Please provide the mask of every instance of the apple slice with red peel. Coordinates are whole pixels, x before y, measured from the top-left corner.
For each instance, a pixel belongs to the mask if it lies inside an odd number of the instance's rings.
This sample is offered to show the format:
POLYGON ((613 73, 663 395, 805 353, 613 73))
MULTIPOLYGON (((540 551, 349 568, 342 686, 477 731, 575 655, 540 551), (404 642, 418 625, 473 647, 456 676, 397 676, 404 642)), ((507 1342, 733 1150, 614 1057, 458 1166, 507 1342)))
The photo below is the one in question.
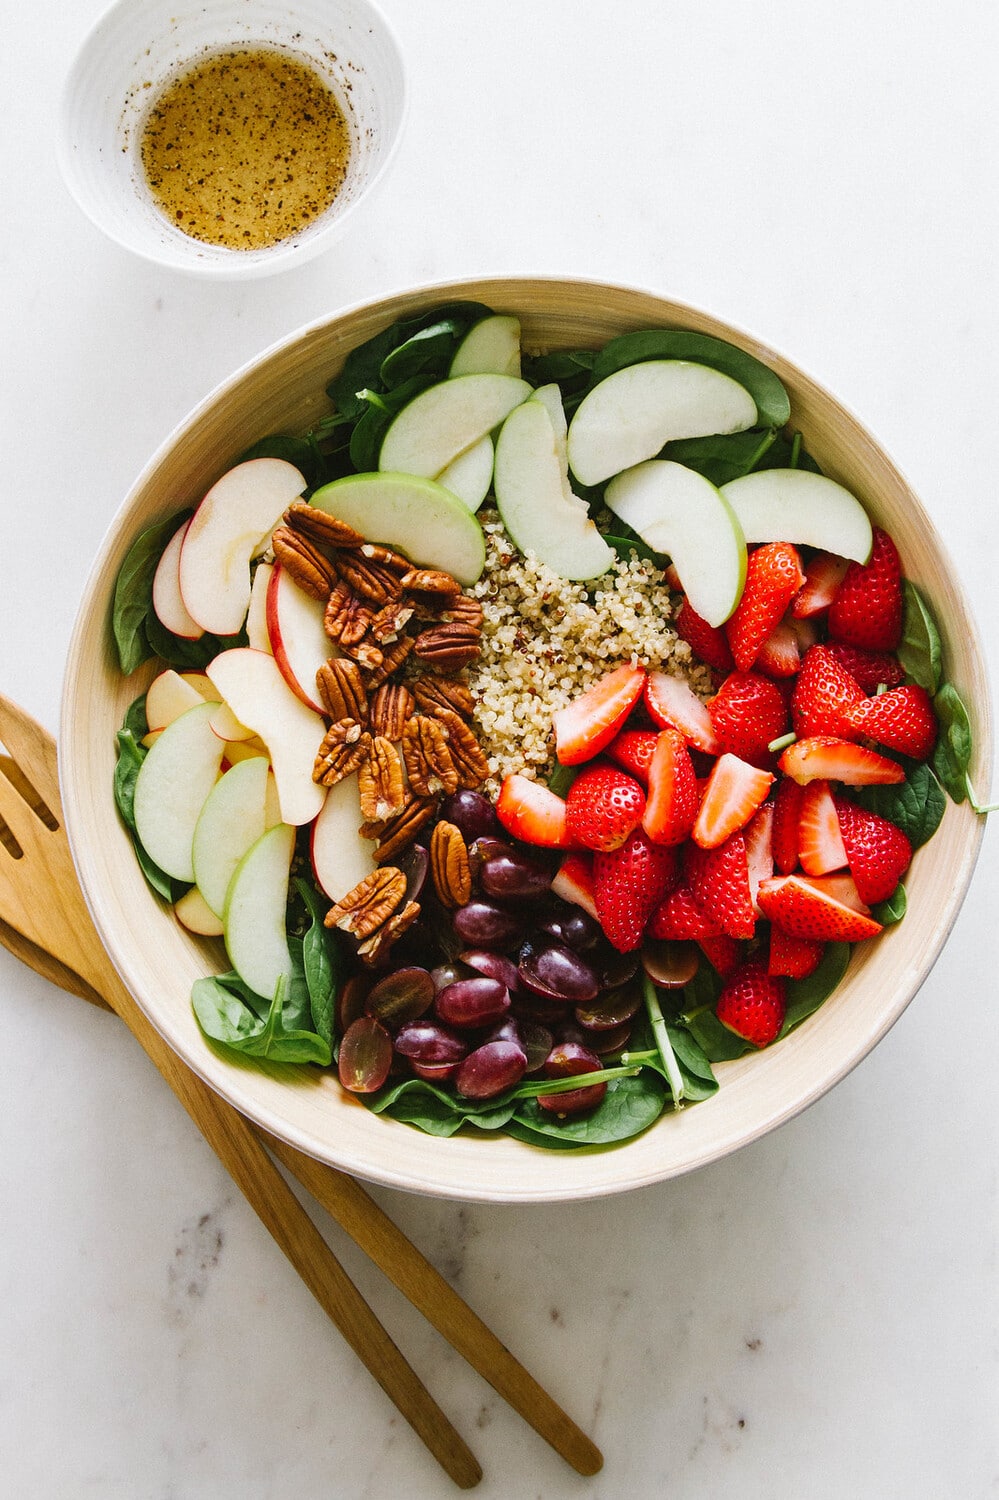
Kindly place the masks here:
POLYGON ((166 874, 189 883, 194 881, 193 840, 196 822, 219 773, 224 745, 211 730, 212 703, 198 702, 164 728, 150 748, 137 773, 134 797, 134 814, 137 836, 148 855, 166 874))
POLYGON ((293 969, 287 938, 286 915, 291 862, 295 845, 295 828, 280 822, 260 836, 239 862, 229 884, 223 917, 225 944, 232 965, 255 994, 273 999, 279 982, 290 983, 293 969))
POLYGON ((235 743, 248 741, 254 738, 254 732, 238 720, 227 703, 219 703, 211 720, 211 726, 215 734, 229 746, 235 743))
POLYGON ((271 571, 266 598, 266 626, 272 654, 288 684, 303 703, 318 713, 324 712, 316 687, 316 674, 332 655, 332 646, 324 627, 325 606, 321 601, 305 593, 285 569, 276 564, 271 571))
POLYGON ((174 912, 181 924, 189 931, 199 936, 218 937, 223 935, 224 927, 220 917, 210 908, 196 885, 190 887, 174 904, 174 912))
POLYGON ((209 908, 219 919, 223 916, 229 884, 242 858, 267 828, 281 821, 273 775, 266 759, 256 757, 232 765, 215 784, 208 796, 195 826, 192 851, 195 882, 209 908))
POLYGON ((267 626, 267 596, 270 580, 276 564, 260 562, 254 571, 245 625, 248 643, 253 648, 268 652, 272 651, 267 626))
POLYGON ((679 730, 690 744, 709 755, 718 755, 721 749, 708 708, 696 695, 685 680, 659 671, 651 671, 645 686, 645 703, 651 719, 662 728, 670 727, 679 730))
POLYGON ((185 608, 203 629, 222 636, 234 635, 242 626, 247 613, 251 589, 250 562, 261 550, 286 507, 303 493, 306 481, 298 469, 281 459, 264 457, 245 461, 229 470, 211 487, 192 516, 180 551, 179 584, 185 608))
POLYGON ((385 434, 380 451, 378 467, 381 472, 396 472, 434 480, 460 455, 499 425, 514 408, 532 395, 532 385, 518 377, 492 373, 472 373, 442 380, 429 387, 410 400, 394 417, 385 434))
POLYGON ((188 709, 208 700, 197 684, 203 682, 214 701, 218 700, 218 694, 206 677, 198 674, 196 679, 182 674, 171 668, 166 668, 154 678, 147 689, 145 704, 146 719, 150 731, 163 729, 188 709))
POLYGON ((272 655, 240 646, 220 653, 208 666, 208 674, 239 721, 253 731, 267 747, 275 775, 282 819, 287 824, 298 826, 313 821, 323 805, 326 789, 313 781, 312 773, 317 751, 323 736, 323 720, 292 691, 272 655))
POLYGON ((333 902, 337 902, 376 868, 371 840, 362 839, 358 831, 363 821, 356 776, 350 775, 329 788, 323 807, 312 825, 310 851, 313 872, 319 886, 333 902))
POLYGON ((204 629, 190 616, 181 593, 179 573, 181 549, 190 524, 189 517, 173 534, 164 550, 154 573, 152 588, 152 601, 154 612, 161 623, 167 630, 184 639, 197 640, 204 634, 204 629))
POLYGON ((646 669, 636 664, 625 663, 605 674, 564 708, 553 713, 557 757, 562 764, 568 766, 580 764, 596 755, 612 741, 642 693, 646 680, 646 669))

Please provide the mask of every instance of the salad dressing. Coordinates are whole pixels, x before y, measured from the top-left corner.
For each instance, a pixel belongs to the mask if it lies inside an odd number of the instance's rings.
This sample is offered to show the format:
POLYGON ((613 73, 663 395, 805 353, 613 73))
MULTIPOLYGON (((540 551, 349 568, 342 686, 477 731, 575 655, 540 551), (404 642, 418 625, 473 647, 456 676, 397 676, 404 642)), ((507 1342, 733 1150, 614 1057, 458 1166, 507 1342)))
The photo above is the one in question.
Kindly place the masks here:
POLYGON ((195 239, 226 248, 254 250, 272 245, 306 228, 330 207, 345 182, 351 147, 348 123, 334 93, 312 67, 275 49, 233 50, 204 58, 168 85, 149 111, 141 138, 140 153, 147 184, 159 209, 181 230, 195 239))

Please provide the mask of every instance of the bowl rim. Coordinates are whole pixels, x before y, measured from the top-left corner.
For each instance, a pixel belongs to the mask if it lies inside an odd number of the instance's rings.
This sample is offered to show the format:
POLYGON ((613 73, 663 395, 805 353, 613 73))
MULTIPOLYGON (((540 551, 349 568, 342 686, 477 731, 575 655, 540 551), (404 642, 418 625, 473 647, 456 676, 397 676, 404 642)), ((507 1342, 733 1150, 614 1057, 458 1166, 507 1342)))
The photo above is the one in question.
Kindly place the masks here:
MULTIPOLYGON (((246 361, 213 388, 175 426, 146 463, 111 519, 86 579, 68 650, 61 702, 60 785, 70 846, 89 910, 119 974, 161 1035, 207 1084, 257 1124, 311 1156, 382 1186, 465 1201, 524 1203, 586 1200, 644 1187, 699 1169, 766 1135, 810 1107, 859 1065, 902 1015, 930 973, 951 932, 974 873, 984 834, 984 821, 963 805, 948 804, 946 818, 962 822, 960 867, 934 911, 936 925, 918 966, 910 963, 888 1006, 873 1017, 861 1017, 852 1045, 842 1050, 833 1067, 790 1090, 782 1105, 746 1127, 719 1136, 689 1159, 639 1165, 627 1142, 596 1151, 535 1153, 570 1166, 573 1162, 595 1164, 587 1171, 550 1172, 545 1183, 512 1181, 484 1188, 470 1168, 456 1181, 436 1179, 393 1161, 370 1162, 354 1151, 331 1155, 327 1144, 314 1133, 262 1108, 253 1086, 254 1069, 219 1066, 219 1056, 207 1048, 193 1057, 179 1044, 176 1031, 144 991, 133 956, 117 938, 101 900, 99 873, 83 830, 85 791, 77 773, 71 729, 75 712, 74 691, 86 653, 85 630, 99 597, 108 598, 108 561, 124 521, 168 452, 193 432, 218 403, 247 377, 294 347, 353 316, 384 312, 386 323, 403 310, 461 298, 502 299, 504 288, 513 305, 526 285, 548 288, 582 287, 590 294, 614 293, 654 300, 674 320, 706 318, 762 358, 788 370, 816 388, 873 447, 879 462, 899 480, 920 524, 930 534, 968 627, 967 651, 977 670, 975 758, 980 768, 992 768, 992 707, 980 633, 961 581, 929 514, 881 444, 858 418, 826 387, 743 329, 653 289, 576 275, 501 275, 427 281, 359 300, 298 327, 246 361)), ((678 1137, 686 1134, 683 1120, 712 1107, 709 1100, 686 1112, 667 1112, 646 1136, 672 1121, 678 1137)), ((758 1069, 768 1057, 762 1053, 747 1060, 758 1069)))

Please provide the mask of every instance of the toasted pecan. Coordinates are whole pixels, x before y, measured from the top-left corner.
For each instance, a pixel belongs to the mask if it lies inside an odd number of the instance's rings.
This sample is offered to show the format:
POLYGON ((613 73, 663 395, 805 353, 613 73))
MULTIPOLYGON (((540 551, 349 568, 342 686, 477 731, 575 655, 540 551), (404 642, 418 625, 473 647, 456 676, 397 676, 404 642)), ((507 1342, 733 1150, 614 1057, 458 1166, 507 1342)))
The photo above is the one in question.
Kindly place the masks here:
POLYGON ((426 715, 416 714, 406 723, 402 738, 402 753, 411 788, 420 796, 429 796, 439 793, 449 795, 457 790, 459 778, 450 750, 448 731, 439 720, 426 715))
POLYGON ((367 875, 329 910, 325 918, 325 925, 345 931, 363 941, 371 936, 391 918, 405 897, 406 879, 401 871, 388 864, 367 875))
POLYGON ((451 909, 463 906, 471 899, 472 879, 468 848, 459 827, 445 820, 435 823, 430 841, 429 852, 430 870, 434 888, 442 904, 451 909))

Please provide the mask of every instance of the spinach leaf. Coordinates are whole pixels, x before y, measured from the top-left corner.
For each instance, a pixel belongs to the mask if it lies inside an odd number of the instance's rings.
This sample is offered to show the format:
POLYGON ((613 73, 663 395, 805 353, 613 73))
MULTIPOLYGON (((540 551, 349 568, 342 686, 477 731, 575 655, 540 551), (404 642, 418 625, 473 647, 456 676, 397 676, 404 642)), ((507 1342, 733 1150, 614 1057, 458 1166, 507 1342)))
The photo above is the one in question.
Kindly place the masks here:
POLYGON ((735 1059, 754 1049, 746 1041, 724 1026, 718 1019, 712 1006, 695 1008, 685 1012, 680 1018, 681 1023, 711 1063, 718 1063, 735 1059))
POLYGON ((416 376, 389 392, 379 392, 369 387, 360 391, 358 397, 362 410, 351 434, 349 448, 350 460, 357 472, 366 473, 377 470, 379 453, 384 436, 395 415, 414 397, 434 383, 433 377, 416 376))
POLYGON ((898 826, 908 837, 914 849, 928 841, 938 827, 946 807, 946 799, 941 784, 928 763, 912 762, 907 765, 907 776, 905 782, 889 785, 872 785, 855 789, 855 799, 865 808, 878 814, 898 826))
POLYGON ((450 320, 463 323, 463 332, 493 310, 481 304, 469 301, 445 305, 413 318, 398 320, 349 353, 339 374, 327 384, 326 390, 338 413, 352 421, 360 417, 365 408, 359 393, 365 390, 383 391, 387 389, 382 373, 385 362, 396 348, 407 343, 419 331, 434 324, 450 320))
POLYGON ((113 790, 114 800, 131 839, 138 863, 148 884, 164 900, 172 903, 187 889, 186 884, 166 874, 150 857, 139 839, 134 816, 135 785, 140 767, 148 751, 141 741, 147 730, 143 696, 134 701, 127 713, 124 727, 116 733, 117 756, 113 778, 113 790))
POLYGON ((811 975, 799 980, 789 980, 787 985, 785 1018, 778 1039, 786 1035, 820 1007, 842 980, 851 958, 851 945, 846 943, 829 943, 818 965, 811 975))
POLYGON ((548 778, 547 784, 550 790, 560 797, 565 798, 579 771, 579 767, 562 765, 556 755, 553 769, 548 778))
POLYGON ((324 925, 324 915, 318 894, 311 882, 298 878, 295 882, 295 887, 308 912, 309 922, 302 940, 302 958, 314 1031, 332 1047, 334 1018, 336 999, 343 980, 344 961, 342 951, 334 933, 324 925))
POLYGON ((688 1102, 698 1102, 710 1097, 718 1091, 719 1086, 706 1053, 693 1036, 686 1028, 670 1025, 668 1031, 674 1054, 683 1076, 684 1083, 683 1096, 688 1102))
POLYGON ((605 1097, 597 1107, 587 1115, 560 1119, 541 1108, 534 1099, 523 1100, 506 1128, 509 1134, 538 1146, 594 1146, 610 1144, 631 1138, 648 1128, 661 1114, 667 1103, 667 1092, 664 1081, 657 1073, 644 1068, 637 1076, 615 1080, 609 1084, 605 1097))
POLYGON ((174 515, 143 530, 130 547, 116 579, 112 609, 112 631, 122 672, 126 676, 156 653, 148 640, 147 621, 152 614, 152 586, 154 574, 164 549, 172 536, 184 519, 185 515, 174 515))
POLYGON ((592 371, 591 387, 612 373, 631 364, 652 360, 685 360, 707 365, 731 377, 748 391, 756 403, 759 426, 783 428, 790 419, 790 400, 783 384, 771 368, 747 352, 728 342, 709 335, 679 329, 638 331, 621 335, 603 346, 592 371))
POLYGON ((717 487, 761 467, 768 451, 776 441, 778 435, 775 429, 761 430, 755 428, 744 432, 675 440, 666 444, 660 456, 695 470, 717 487))
POLYGON ((559 351, 533 356, 525 355, 522 360, 523 377, 536 387, 557 382, 565 398, 580 393, 588 384, 597 356, 596 350, 575 350, 571 351, 559 351))
POLYGON ((627 534, 630 530, 620 519, 615 519, 614 525, 621 529, 622 534, 604 533, 604 540, 612 547, 619 557, 627 561, 633 553, 642 559, 649 561, 658 568, 662 568, 664 564, 664 555, 656 551, 636 535, 627 534))
MULTIPOLYGON (((320 447, 316 431, 312 430, 302 436, 275 434, 262 438, 243 453, 237 462, 242 462, 261 457, 269 457, 282 459, 296 467, 304 476, 306 492, 311 491, 326 481, 329 476, 325 457, 320 447)), ((333 422, 340 426, 347 426, 344 418, 333 418, 333 422)))
POLYGON ((446 378, 457 346, 473 323, 467 316, 452 315, 438 320, 422 328, 391 351, 382 362, 380 369, 380 380, 384 388, 389 389, 407 381, 416 375, 430 374, 436 381, 446 378))
POLYGON ((940 635, 933 615, 917 588, 907 579, 903 579, 903 615, 901 640, 896 653, 910 679, 933 695, 939 688, 942 675, 942 652, 940 635))
POLYGON ((232 637, 221 637, 207 632, 196 639, 188 639, 177 636, 165 628, 153 610, 150 602, 150 609, 145 621, 145 630, 151 653, 179 672, 188 671, 202 671, 213 658, 223 650, 234 646, 247 644, 244 629, 232 637))
POLYGON ((904 885, 899 883, 892 895, 872 908, 872 917, 884 926, 894 925, 903 919, 907 908, 907 897, 904 885))
POLYGON ((777 433, 773 442, 761 456, 754 468, 764 470, 779 468, 796 468, 821 473, 819 464, 804 447, 800 432, 796 431, 790 434, 783 432, 777 433))
POLYGON ((967 778, 972 752, 972 735, 970 721, 965 705, 955 687, 945 682, 934 697, 933 704, 939 726, 938 738, 932 757, 932 766, 944 788, 955 803, 963 802, 967 795, 967 778))
POLYGON ((279 982, 271 1002, 255 995, 235 972, 198 979, 192 987, 192 1006, 203 1033, 213 1041, 242 1054, 277 1062, 328 1066, 332 1058, 329 1045, 321 1036, 293 1024, 301 1010, 300 1000, 286 996, 286 989, 295 990, 279 982))

